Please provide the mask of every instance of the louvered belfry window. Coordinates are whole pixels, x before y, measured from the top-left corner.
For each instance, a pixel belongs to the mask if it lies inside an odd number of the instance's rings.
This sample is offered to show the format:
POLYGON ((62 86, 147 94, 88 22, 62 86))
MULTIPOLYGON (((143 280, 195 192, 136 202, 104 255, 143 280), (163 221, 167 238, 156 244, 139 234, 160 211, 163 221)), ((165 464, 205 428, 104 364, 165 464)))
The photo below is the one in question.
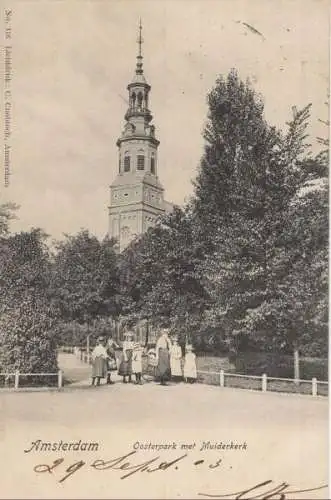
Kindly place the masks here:
POLYGON ((130 170, 130 156, 125 156, 124 159, 124 172, 129 172, 130 170))
POLYGON ((140 170, 144 170, 145 166, 145 156, 140 154, 137 157, 137 169, 140 170))

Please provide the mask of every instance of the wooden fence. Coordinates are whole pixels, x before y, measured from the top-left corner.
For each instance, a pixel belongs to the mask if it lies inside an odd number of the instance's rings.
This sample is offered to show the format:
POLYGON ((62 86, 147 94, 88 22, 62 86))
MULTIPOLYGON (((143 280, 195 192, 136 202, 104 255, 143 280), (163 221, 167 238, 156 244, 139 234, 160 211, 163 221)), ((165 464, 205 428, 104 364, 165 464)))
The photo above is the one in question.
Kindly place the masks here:
MULTIPOLYGON (((58 372, 54 373, 22 373, 17 371, 10 373, 4 372, 6 373, 0 373, 0 380, 4 377, 4 383, 3 388, 9 388, 13 387, 15 389, 19 389, 20 385, 20 379, 23 377, 38 377, 36 378, 52 377, 57 378, 56 383, 57 388, 60 389, 63 387, 63 374, 62 370, 58 370, 58 372), (10 383, 11 379, 13 380, 13 384, 10 383)), ((35 387, 35 385, 30 385, 24 384, 24 387, 28 388, 29 387, 35 387)), ((39 387, 43 387, 41 384, 39 387)))
POLYGON ((220 369, 220 372, 202 371, 197 372, 198 378, 198 382, 223 387, 241 388, 245 389, 256 390, 263 392, 282 392, 306 394, 314 396, 328 396, 328 382, 317 380, 317 378, 312 378, 312 380, 282 378, 272 377, 268 377, 266 373, 260 376, 252 375, 247 375, 232 373, 228 373, 220 369))
MULTIPOLYGON (((280 392, 305 394, 315 396, 328 396, 328 382, 317 380, 317 378, 312 378, 311 380, 269 377, 265 374, 260 376, 254 375, 246 375, 229 372, 222 370, 218 372, 212 371, 197 371, 198 382, 210 385, 217 385, 221 387, 243 388, 244 389, 257 390, 263 392, 280 392)), ((91 358, 90 354, 80 349, 72 348, 72 352, 84 362, 91 363, 91 358)))
MULTIPOLYGON (((210 385, 216 385, 222 387, 240 388, 265 392, 274 392, 297 393, 315 396, 328 396, 328 382, 319 380, 315 377, 310 380, 304 379, 298 379, 270 377, 266 374, 258 375, 246 375, 229 372, 223 370, 217 371, 204 371, 198 370, 197 374, 198 378, 198 382, 210 385)), ((72 347, 62 347, 61 351, 75 354, 81 361, 91 364, 91 355, 84 350, 72 347)))

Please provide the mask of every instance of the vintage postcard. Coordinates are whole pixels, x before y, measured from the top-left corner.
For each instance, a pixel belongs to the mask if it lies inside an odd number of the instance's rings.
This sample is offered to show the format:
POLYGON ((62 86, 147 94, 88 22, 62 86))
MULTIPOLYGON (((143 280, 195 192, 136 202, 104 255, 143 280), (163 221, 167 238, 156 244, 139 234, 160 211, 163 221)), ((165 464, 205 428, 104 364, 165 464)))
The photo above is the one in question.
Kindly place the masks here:
POLYGON ((1 136, 0 145, 0 499, 328 499, 328 216, 330 3, 326 0, 3 0, 0 9, 1 64, 0 81, 1 136))

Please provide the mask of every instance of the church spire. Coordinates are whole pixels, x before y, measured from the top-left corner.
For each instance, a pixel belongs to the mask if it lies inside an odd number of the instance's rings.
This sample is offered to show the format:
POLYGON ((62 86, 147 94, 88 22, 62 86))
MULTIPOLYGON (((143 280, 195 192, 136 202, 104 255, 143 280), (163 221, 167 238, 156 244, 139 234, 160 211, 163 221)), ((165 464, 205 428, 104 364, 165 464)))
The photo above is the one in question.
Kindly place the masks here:
POLYGON ((146 81, 143 72, 143 66, 142 45, 144 41, 143 37, 142 36, 142 25, 141 20, 140 18, 138 30, 139 28, 139 31, 137 40, 138 48, 138 54, 136 58, 137 59, 135 73, 133 79, 131 83, 142 83, 146 84, 146 81))
POLYGON ((133 78, 127 87, 129 94, 129 108, 125 115, 125 120, 127 121, 131 120, 132 124, 137 127, 136 121, 143 121, 144 127, 148 125, 152 120, 152 116, 149 109, 149 93, 151 89, 150 85, 146 81, 143 71, 143 66, 142 45, 144 41, 142 35, 142 24, 140 18, 138 28, 139 28, 137 40, 138 48, 136 67, 133 78))
POLYGON ((128 108, 125 114, 125 121, 122 133, 117 141, 118 151, 118 174, 111 186, 111 200, 109 210, 109 234, 118 240, 120 250, 124 249, 134 238, 143 233, 150 227, 154 225, 158 216, 166 212, 163 196, 163 188, 158 177, 158 151, 159 141, 156 137, 155 127, 152 123, 152 117, 149 107, 149 95, 152 87, 146 81, 143 69, 142 39, 142 23, 139 19, 138 34, 134 33, 137 43, 136 66, 132 60, 130 66, 134 71, 133 78, 127 86, 128 94, 128 108))
POLYGON ((140 18, 139 27, 139 35, 137 41, 139 47, 137 59, 136 68, 136 74, 138 75, 143 74, 143 70, 142 65, 143 67, 142 58, 143 60, 142 53, 142 44, 144 41, 142 37, 142 27, 141 20, 140 18))

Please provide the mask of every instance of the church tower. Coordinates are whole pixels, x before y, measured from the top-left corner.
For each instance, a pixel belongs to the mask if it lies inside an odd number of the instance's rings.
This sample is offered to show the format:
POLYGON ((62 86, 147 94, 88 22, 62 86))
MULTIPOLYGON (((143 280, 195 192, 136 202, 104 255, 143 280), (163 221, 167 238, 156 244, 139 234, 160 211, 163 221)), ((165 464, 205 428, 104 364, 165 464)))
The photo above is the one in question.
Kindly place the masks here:
POLYGON ((163 194, 164 190, 158 179, 158 160, 157 156, 159 143, 155 135, 155 127, 151 123, 153 118, 149 108, 149 95, 151 88, 146 81, 143 70, 142 43, 142 27, 140 22, 139 29, 137 62, 134 77, 127 87, 129 97, 128 108, 125 115, 125 124, 121 137, 117 140, 118 152, 118 173, 110 188, 109 227, 109 236, 118 239, 120 252, 136 237, 155 224, 157 218, 167 210, 169 205, 164 200, 163 194))

